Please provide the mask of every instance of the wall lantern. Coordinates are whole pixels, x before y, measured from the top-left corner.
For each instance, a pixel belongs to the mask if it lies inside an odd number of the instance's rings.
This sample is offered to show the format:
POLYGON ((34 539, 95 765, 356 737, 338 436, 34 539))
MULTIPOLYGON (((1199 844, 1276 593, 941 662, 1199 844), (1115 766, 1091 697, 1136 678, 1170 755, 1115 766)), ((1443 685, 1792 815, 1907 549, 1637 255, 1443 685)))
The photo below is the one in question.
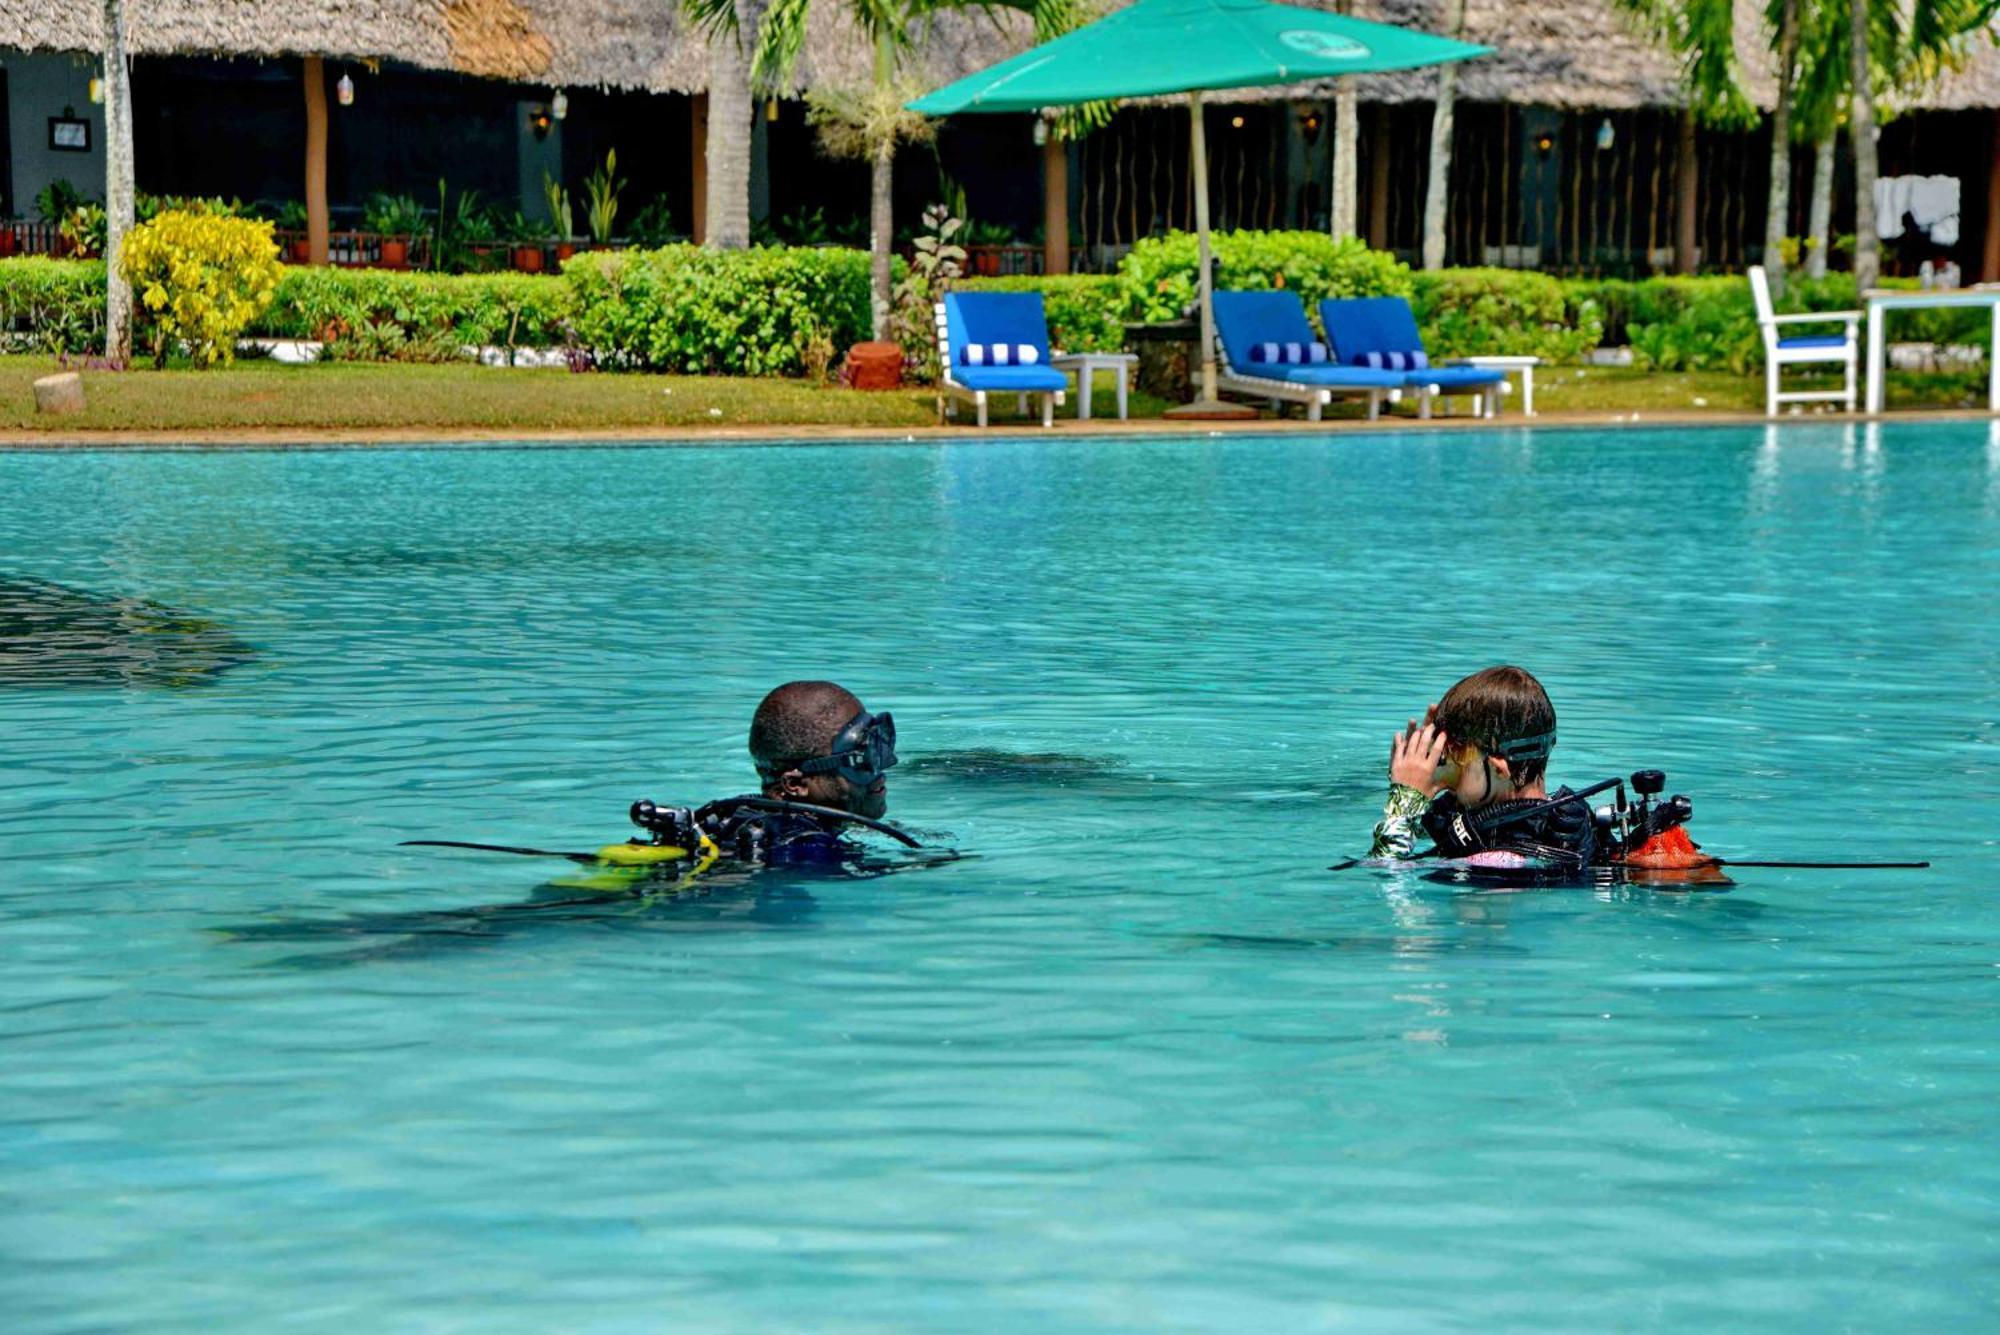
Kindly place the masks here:
POLYGON ((767 100, 764 111, 765 120, 770 123, 776 123, 780 118, 780 108, 778 99, 774 97, 767 100))
POLYGON ((1541 134, 1536 141, 1536 147, 1539 154, 1546 157, 1551 153, 1554 146, 1553 137, 1547 134, 1541 134))
POLYGON ((1299 122, 1302 135, 1307 146, 1315 146, 1323 127, 1323 120, 1318 110, 1314 109, 1305 112, 1300 118, 1299 122))
POLYGON ((94 76, 88 81, 88 100, 94 104, 100 104, 104 102, 105 96, 104 80, 100 77, 94 76))
POLYGON ((1241 115, 1234 115, 1231 119, 1230 124, 1233 129, 1242 129, 1245 125, 1245 118, 1241 115))
POLYGON ((1615 131, 1611 120, 1607 116, 1601 122, 1596 133, 1596 146, 1601 151, 1609 151, 1615 143, 1615 131))
POLYGON ((551 109, 536 107, 530 112, 529 125, 537 141, 546 140, 553 125, 551 109))
POLYGON ((351 76, 344 72, 335 85, 337 103, 344 107, 353 105, 355 94, 355 86, 351 76))
POLYGON ((1038 114, 1034 119, 1032 127, 1032 139, 1035 145, 1040 146, 1047 144, 1049 136, 1049 126, 1046 118, 1038 114))
POLYGON ((549 113, 555 121, 560 121, 566 119, 569 108, 569 99, 563 90, 557 89, 552 96, 549 106, 549 113))

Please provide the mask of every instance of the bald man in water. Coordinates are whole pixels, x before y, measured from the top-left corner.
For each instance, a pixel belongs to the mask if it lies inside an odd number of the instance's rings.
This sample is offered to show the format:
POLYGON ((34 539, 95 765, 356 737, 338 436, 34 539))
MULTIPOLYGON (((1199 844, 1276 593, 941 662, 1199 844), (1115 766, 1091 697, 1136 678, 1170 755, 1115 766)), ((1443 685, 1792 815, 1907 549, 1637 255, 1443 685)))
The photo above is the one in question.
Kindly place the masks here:
POLYGON ((855 695, 831 681, 806 680, 787 683, 771 691, 758 706, 749 731, 749 748, 766 797, 816 804, 879 820, 887 809, 886 770, 896 764, 894 722, 889 714, 872 715, 855 695))

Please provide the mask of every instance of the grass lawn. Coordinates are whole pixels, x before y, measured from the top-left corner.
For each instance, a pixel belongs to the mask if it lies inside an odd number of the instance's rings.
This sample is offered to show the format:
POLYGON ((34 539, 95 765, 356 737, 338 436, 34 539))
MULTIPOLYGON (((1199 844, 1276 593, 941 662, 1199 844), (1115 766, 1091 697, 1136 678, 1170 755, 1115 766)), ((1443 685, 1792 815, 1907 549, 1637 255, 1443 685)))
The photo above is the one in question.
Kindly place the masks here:
MULTIPOLYGON (((0 430, 68 435, 101 431, 348 431, 561 432, 838 427, 894 430, 935 425, 934 393, 926 388, 867 394, 787 380, 497 369, 472 365, 332 364, 303 367, 251 360, 220 370, 84 372, 88 410, 74 417, 43 418, 34 411, 31 381, 56 368, 38 356, 0 356, 0 430)), ((1761 377, 1709 372, 1673 373, 1602 367, 1548 367, 1538 373, 1537 408, 1544 414, 1677 415, 1754 412, 1761 407, 1761 377)), ((1984 374, 1891 374, 1890 407, 1983 407, 1984 374)), ((1111 376, 1099 379, 1094 403, 1100 418, 1116 411, 1111 376)), ((1153 419, 1168 405, 1152 396, 1133 394, 1132 416, 1153 419)), ((999 424, 1020 422, 1010 397, 1002 396, 992 417, 999 424)), ((1335 418, 1359 417, 1358 405, 1335 403, 1335 418)), ((1517 399, 1503 404, 1503 417, 1516 418, 1517 399)), ((1074 417, 1074 395, 1062 416, 1074 417)))

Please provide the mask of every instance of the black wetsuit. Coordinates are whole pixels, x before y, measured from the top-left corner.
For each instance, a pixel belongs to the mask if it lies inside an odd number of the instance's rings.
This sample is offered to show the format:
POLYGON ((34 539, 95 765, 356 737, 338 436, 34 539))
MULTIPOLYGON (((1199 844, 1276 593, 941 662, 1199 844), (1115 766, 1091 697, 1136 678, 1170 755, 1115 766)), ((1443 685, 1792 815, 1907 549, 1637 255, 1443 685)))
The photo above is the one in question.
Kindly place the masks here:
POLYGON ((1548 798, 1503 800, 1468 813, 1450 791, 1440 795, 1423 814, 1420 822, 1446 858, 1462 858, 1481 851, 1513 852, 1555 869, 1580 870, 1597 862, 1599 853, 1592 810, 1583 799, 1547 807, 1547 801, 1572 794, 1566 785, 1549 794, 1548 798), (1536 807, 1544 808, 1511 821, 1508 812, 1527 812, 1536 807))

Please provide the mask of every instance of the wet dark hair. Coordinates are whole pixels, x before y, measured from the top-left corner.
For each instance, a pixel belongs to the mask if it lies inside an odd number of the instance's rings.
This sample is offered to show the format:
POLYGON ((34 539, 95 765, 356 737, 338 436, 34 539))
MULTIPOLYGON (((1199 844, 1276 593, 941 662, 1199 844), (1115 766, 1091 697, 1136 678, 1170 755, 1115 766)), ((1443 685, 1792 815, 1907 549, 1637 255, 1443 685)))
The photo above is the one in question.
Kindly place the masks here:
MULTIPOLYGON (((1449 689, 1437 705, 1435 718, 1452 747, 1475 746, 1489 754, 1505 757, 1506 743, 1556 731, 1556 714, 1546 691, 1530 673, 1519 667, 1504 665, 1488 668, 1464 678, 1449 689)), ((1508 759, 1509 770, 1516 787, 1532 783, 1546 773, 1546 754, 1538 758, 1508 759)))
POLYGON ((760 771, 783 771, 805 760, 828 754, 841 729, 864 709, 860 700, 844 688, 830 681, 792 681, 770 691, 757 708, 749 731, 749 751, 760 771))

